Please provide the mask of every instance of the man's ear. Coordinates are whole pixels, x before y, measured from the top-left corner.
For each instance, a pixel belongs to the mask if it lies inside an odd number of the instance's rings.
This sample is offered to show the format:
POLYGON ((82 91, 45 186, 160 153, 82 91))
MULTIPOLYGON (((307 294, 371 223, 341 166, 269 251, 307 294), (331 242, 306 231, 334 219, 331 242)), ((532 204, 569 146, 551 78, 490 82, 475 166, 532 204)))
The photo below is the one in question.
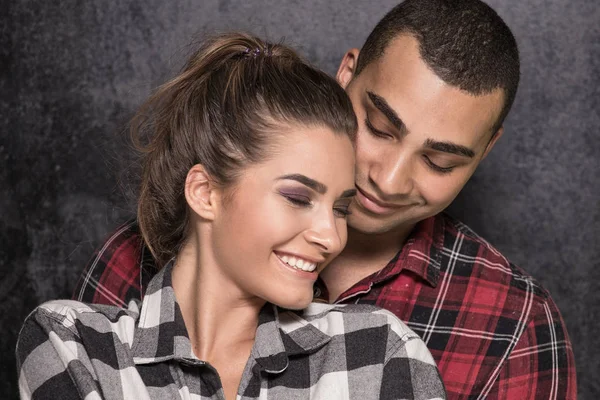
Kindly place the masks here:
POLYGON ((201 164, 195 164, 188 172, 185 183, 185 195, 188 205, 197 215, 206 220, 214 220, 217 205, 218 191, 213 181, 208 173, 201 164))
POLYGON ((482 160, 486 157, 494 146, 495 144, 500 138, 503 134, 504 130, 502 125, 494 135, 491 139, 487 145, 483 155, 482 160))
POLYGON ((339 84, 345 89, 350 82, 354 76, 359 54, 359 49, 354 48, 347 51, 344 56, 341 62, 336 74, 336 78, 339 84))

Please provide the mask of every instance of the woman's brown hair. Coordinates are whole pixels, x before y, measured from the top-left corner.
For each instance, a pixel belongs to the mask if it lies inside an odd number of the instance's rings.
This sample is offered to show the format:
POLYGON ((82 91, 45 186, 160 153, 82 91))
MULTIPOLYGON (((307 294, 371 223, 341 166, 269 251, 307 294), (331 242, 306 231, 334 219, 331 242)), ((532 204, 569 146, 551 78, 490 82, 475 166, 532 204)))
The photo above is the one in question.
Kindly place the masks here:
MULTIPOLYGON (((193 165, 202 164, 216 184, 225 187, 234 184, 244 167, 268 159, 269 147, 276 129, 296 124, 328 127, 335 133, 354 137, 357 125, 350 100, 336 81, 323 72, 311 66, 287 46, 265 42, 251 35, 240 33, 229 33, 208 38, 189 59, 180 74, 160 87, 142 106, 132 121, 131 132, 135 145, 142 153, 142 167, 141 186, 138 203, 138 222, 145 242, 160 267, 175 256, 185 241, 189 216, 184 191, 186 176, 193 165)), ((280 129, 277 134, 286 134, 280 129)))

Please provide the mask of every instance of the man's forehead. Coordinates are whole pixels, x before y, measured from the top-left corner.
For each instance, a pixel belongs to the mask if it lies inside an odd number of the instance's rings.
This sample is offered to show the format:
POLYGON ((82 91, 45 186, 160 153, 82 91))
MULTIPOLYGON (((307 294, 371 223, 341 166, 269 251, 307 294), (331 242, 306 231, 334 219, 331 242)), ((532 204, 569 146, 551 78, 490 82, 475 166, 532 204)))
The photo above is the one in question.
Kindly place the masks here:
POLYGON ((409 72, 423 68, 429 70, 434 76, 435 74, 424 61, 421 55, 419 41, 413 35, 407 34, 402 34, 389 41, 384 50, 382 55, 372 62, 379 75, 388 75, 387 77, 398 75, 402 75, 409 72))
POLYGON ((361 95, 369 105, 373 106, 371 93, 386 103, 400 118, 409 132, 413 130, 425 131, 432 135, 445 131, 450 133, 461 132, 475 140, 480 136, 490 136, 502 108, 505 93, 500 89, 487 94, 475 95, 448 84, 438 76, 421 58, 417 39, 408 35, 402 35, 390 42, 385 53, 362 71, 357 78, 361 81, 360 90, 365 91, 361 95))
POLYGON ((364 75, 365 83, 369 90, 384 98, 393 107, 398 101, 402 102, 414 100, 424 101, 435 98, 438 91, 448 85, 421 59, 418 47, 418 42, 412 36, 402 35, 389 43, 384 54, 377 59, 360 74, 359 78, 364 75))
POLYGON ((421 91, 394 89, 394 85, 375 84, 371 86, 365 85, 364 101, 367 105, 367 109, 372 113, 371 118, 382 118, 388 121, 390 126, 396 127, 402 135, 410 135, 419 139, 422 144, 433 141, 454 143, 477 151, 485 146, 492 135, 492 130, 498 115, 502 101, 501 92, 483 96, 475 96, 448 86, 438 91, 427 88, 421 91))
MULTIPOLYGON (((398 82, 402 83, 406 86, 410 85, 415 86, 426 94, 430 92, 432 88, 447 86, 452 87, 468 95, 478 97, 467 91, 463 90, 458 86, 448 83, 441 77, 434 70, 422 57, 419 41, 414 35, 407 33, 403 33, 391 40, 386 46, 382 55, 374 60, 371 64, 365 67, 365 71, 371 72, 366 74, 372 85, 380 86, 379 91, 383 91, 391 83, 398 82)), ((504 90, 500 88, 494 91, 504 99, 504 90)), ((463 73, 468 75, 468 71, 463 73)))

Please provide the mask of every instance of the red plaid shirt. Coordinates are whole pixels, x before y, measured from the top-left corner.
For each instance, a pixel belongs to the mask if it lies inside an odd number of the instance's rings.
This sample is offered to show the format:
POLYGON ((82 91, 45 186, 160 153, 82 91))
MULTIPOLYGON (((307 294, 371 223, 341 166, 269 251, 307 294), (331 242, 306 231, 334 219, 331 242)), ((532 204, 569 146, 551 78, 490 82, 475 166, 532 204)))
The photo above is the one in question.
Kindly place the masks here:
MULTIPOLYGON (((340 296, 338 303, 365 303, 374 304, 393 312, 423 338, 436 361, 446 387, 449 399, 576 399, 576 376, 572 347, 560 312, 546 290, 528 274, 512 264, 497 251, 463 224, 444 214, 421 221, 397 256, 383 269, 359 282, 340 296)), ((73 297, 84 302, 111 304, 123 307, 132 298, 140 298, 155 269, 148 251, 144 250, 137 225, 132 222, 121 227, 94 256, 80 280, 73 297)), ((326 288, 318 283, 315 295, 328 299, 326 288)))

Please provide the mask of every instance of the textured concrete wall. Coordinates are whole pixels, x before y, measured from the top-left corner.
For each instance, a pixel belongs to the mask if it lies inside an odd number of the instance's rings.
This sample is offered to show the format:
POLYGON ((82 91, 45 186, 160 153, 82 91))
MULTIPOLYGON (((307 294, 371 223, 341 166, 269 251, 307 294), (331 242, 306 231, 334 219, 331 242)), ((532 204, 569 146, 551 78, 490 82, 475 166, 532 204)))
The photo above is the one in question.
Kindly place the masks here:
MULTIPOLYGON (((118 182, 123 166, 124 142, 121 128, 148 91, 178 69, 192 35, 216 29, 246 29, 275 40, 283 37, 332 74, 347 47, 359 47, 374 24, 396 2, 271 0, 267 1, 109 1, 87 2, 68 0, 57 2, 15 0, 2 6, 0 44, 0 346, 0 399, 15 397, 16 383, 13 350, 20 323, 34 306, 50 298, 68 297, 88 257, 106 234, 132 212, 118 182)), ((600 129, 600 12, 595 0, 539 0, 509 1, 495 0, 491 3, 513 28, 522 51, 522 85, 504 136, 450 210, 546 285, 561 308, 574 343, 582 400, 600 397, 600 383, 596 377, 600 358, 594 338, 600 315, 600 184, 599 179, 600 129)))

